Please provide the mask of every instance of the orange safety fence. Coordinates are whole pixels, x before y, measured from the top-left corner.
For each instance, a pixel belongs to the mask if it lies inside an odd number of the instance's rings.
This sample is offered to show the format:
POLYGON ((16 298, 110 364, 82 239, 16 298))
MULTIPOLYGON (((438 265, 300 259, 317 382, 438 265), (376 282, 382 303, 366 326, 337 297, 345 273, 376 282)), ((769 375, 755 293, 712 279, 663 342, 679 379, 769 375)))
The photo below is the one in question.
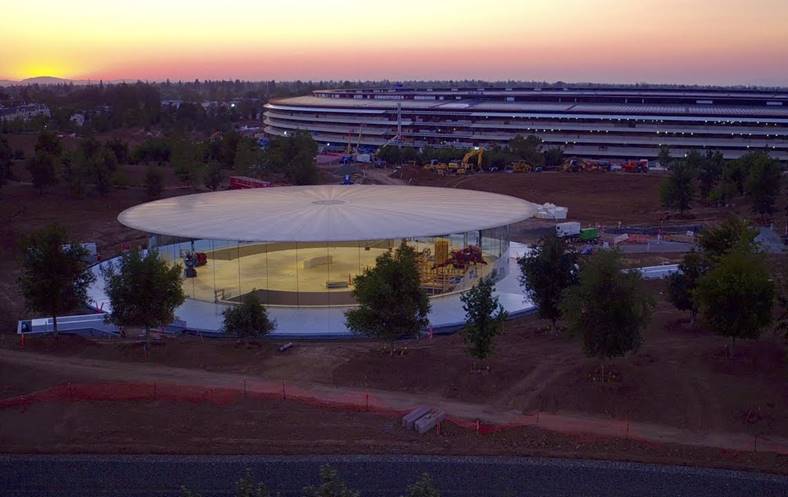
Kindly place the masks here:
MULTIPOLYGON (((383 400, 362 392, 351 393, 338 389, 334 392, 328 387, 312 390, 284 383, 279 384, 268 381, 244 381, 242 387, 228 387, 224 388, 162 383, 86 383, 62 384, 26 394, 0 400, 0 409, 13 408, 25 408, 35 403, 97 401, 171 401, 213 404, 223 406, 249 399, 274 399, 291 400, 318 407, 364 412, 391 417, 402 417, 416 406, 396 409, 383 400)), ((458 427, 486 435, 512 429, 532 426, 576 436, 605 437, 621 438, 647 444, 658 444, 662 442, 657 435, 642 433, 639 425, 625 420, 579 418, 542 412, 517 416, 513 423, 491 423, 454 416, 446 416, 445 421, 458 427)), ((782 439, 741 434, 732 438, 723 450, 771 452, 788 455, 788 444, 782 439)))

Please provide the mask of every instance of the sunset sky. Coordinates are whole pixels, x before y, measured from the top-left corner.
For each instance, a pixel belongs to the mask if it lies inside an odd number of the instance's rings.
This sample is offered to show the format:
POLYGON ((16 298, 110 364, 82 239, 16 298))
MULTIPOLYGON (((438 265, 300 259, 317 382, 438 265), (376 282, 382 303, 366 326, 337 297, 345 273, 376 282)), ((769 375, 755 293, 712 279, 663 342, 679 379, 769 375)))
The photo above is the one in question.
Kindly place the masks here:
POLYGON ((236 79, 463 79, 467 78, 615 82, 750 84, 788 85, 788 0, 440 0, 255 0, 251 1, 153 0, 0 0, 0 79, 19 79, 43 75, 79 79, 145 79, 149 80, 236 79))

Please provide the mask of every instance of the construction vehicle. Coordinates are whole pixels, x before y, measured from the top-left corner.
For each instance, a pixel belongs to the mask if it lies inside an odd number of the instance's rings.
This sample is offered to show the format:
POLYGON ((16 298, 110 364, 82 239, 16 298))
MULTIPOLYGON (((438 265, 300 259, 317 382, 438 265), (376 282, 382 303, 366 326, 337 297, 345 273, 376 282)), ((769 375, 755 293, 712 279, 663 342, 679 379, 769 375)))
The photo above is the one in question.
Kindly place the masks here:
POLYGON ((483 155, 484 149, 477 147, 465 154, 462 160, 461 164, 462 174, 469 169, 473 170, 474 168, 470 161, 476 156, 476 163, 475 170, 482 171, 483 155))
POLYGON ((511 163, 511 169, 513 173, 526 173, 531 172, 535 170, 534 166, 529 163, 521 160, 511 163))
POLYGON ((581 231, 581 226, 579 222, 567 222, 556 224, 555 228, 557 237, 562 238, 578 236, 581 231))
POLYGON ((567 172, 596 172, 609 171, 612 169, 609 161, 586 160, 582 159, 571 159, 562 163, 561 170, 567 172))
POLYGON ((599 238, 599 230, 596 228, 585 228, 581 229, 578 237, 580 241, 590 243, 596 242, 599 238))
POLYGON ((649 164, 647 159, 642 159, 640 160, 629 160, 625 162, 622 166, 622 170, 626 172, 644 173, 648 173, 649 169, 649 164))

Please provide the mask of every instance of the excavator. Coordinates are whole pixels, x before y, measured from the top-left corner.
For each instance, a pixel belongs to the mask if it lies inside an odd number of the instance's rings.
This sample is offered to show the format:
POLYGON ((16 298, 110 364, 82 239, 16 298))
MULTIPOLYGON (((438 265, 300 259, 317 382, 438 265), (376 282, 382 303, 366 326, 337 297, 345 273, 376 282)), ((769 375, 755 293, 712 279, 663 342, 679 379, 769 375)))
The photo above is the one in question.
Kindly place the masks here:
POLYGON ((521 161, 516 161, 511 163, 511 169, 513 173, 526 173, 534 171, 534 166, 529 163, 525 161, 519 160, 521 161))
POLYGON ((458 167, 457 172, 459 174, 463 174, 470 169, 471 171, 475 170, 480 171, 482 170, 483 158, 484 149, 479 147, 475 148, 464 155, 460 167, 458 167), (470 161, 476 156, 476 163, 475 168, 470 161))

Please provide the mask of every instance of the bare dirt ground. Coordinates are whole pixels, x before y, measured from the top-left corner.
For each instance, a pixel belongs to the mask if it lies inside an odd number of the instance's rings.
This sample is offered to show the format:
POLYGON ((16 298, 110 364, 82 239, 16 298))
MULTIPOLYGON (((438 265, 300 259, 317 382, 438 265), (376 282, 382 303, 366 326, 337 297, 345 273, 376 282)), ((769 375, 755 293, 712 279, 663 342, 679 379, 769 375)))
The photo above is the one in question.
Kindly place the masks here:
MULTIPOLYGON (((250 399, 219 405, 213 403, 140 399, 135 401, 71 401, 35 403, 25 407, 0 409, 0 445, 6 453, 140 453, 216 454, 393 453, 461 455, 535 455, 557 457, 579 457, 750 469, 788 474, 788 457, 770 453, 724 450, 676 444, 652 443, 602 436, 560 434, 535 427, 521 427, 483 435, 447 422, 443 423, 440 431, 419 435, 401 428, 398 417, 380 413, 312 406, 296 400, 250 399)), ((65 382, 108 381, 90 372, 91 368, 63 367, 55 360, 40 367, 0 364, 0 374, 4 379, 2 396, 15 395, 65 382)))
MULTIPOLYGON (((438 176, 431 172, 412 168, 404 173, 405 180, 414 184, 428 186, 442 186, 471 189, 511 195, 537 203, 551 202, 557 205, 568 207, 568 218, 590 225, 616 225, 619 221, 625 225, 670 223, 685 224, 716 222, 733 212, 746 217, 751 217, 750 205, 741 200, 729 208, 706 207, 696 202, 689 216, 679 219, 661 207, 659 193, 660 185, 665 176, 661 174, 609 173, 580 173, 548 172, 524 174, 500 173, 486 173, 467 176, 438 176)), ((788 203, 788 195, 784 195, 779 202, 775 221, 776 227, 783 228, 786 221, 785 208, 788 203)))
MULTIPOLYGON (((377 389, 488 405, 501 410, 586 413, 605 418, 656 423, 695 431, 734 432, 788 436, 788 367, 783 341, 770 333, 758 341, 739 343, 733 360, 726 357, 727 341, 700 327, 689 328, 688 316, 673 309, 662 296, 663 282, 649 284, 659 304, 646 333, 643 347, 630 357, 613 361, 608 367, 615 372, 615 380, 604 384, 595 380, 600 363, 584 356, 577 341, 548 332, 545 323, 531 316, 507 322, 505 331, 496 344, 496 353, 482 369, 467 354, 460 335, 397 343, 402 352, 392 355, 384 344, 368 341, 301 343, 285 354, 275 352, 276 343, 265 342, 258 346, 243 346, 230 341, 204 341, 194 338, 168 339, 153 348, 147 359, 140 343, 98 343, 76 338, 30 338, 26 344, 26 351, 73 357, 148 363, 336 386, 377 389)), ((15 337, 5 336, 1 346, 18 348, 15 337)))

